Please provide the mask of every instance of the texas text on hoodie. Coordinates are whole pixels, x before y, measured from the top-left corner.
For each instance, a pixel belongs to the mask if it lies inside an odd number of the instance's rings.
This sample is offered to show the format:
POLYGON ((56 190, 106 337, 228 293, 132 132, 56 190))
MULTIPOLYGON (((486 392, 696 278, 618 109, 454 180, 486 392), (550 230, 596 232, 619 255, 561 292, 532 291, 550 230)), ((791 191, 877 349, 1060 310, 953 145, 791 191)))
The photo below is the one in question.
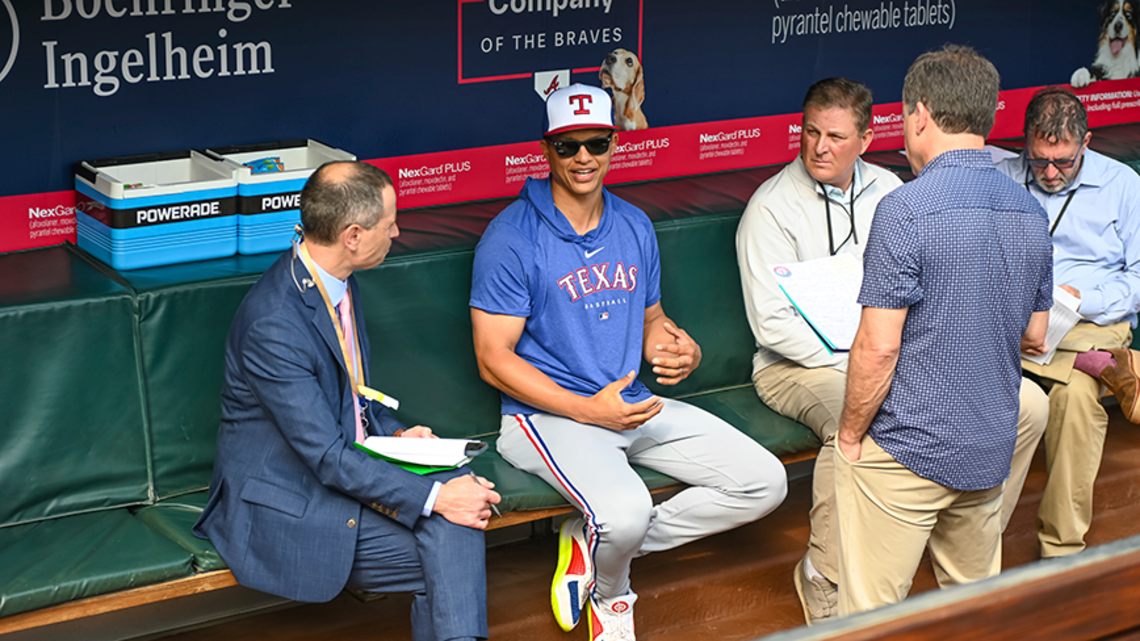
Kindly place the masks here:
MULTIPOLYGON (((549 181, 528 179, 517 200, 492 220, 476 249, 470 306, 488 313, 528 318, 515 352, 564 388, 589 397, 641 365, 645 309, 660 300, 658 248, 653 226, 644 212, 603 189, 603 212, 597 228, 580 236, 554 204, 549 181)), ((502 414, 532 414, 538 410, 502 393, 502 414)), ((625 402, 633 403, 650 398, 651 392, 637 379, 622 392, 625 402)))

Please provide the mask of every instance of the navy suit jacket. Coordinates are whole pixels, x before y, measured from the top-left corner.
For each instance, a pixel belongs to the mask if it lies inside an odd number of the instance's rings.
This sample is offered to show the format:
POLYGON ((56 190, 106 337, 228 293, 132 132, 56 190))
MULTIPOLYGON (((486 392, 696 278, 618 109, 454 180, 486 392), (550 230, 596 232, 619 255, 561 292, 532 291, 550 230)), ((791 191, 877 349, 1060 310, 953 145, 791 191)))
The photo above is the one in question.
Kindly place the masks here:
MULTIPOLYGON (((224 384, 217 456, 207 504, 193 532, 211 540, 242 585, 299 601, 328 601, 344 588, 353 564, 361 509, 375 509, 408 528, 415 526, 434 482, 373 458, 354 447, 355 423, 348 377, 332 320, 317 288, 301 261, 289 250, 267 270, 246 296, 235 317, 226 343, 224 384)), ((386 409, 371 401, 364 415, 373 434, 390 435, 402 426, 386 409)), ((367 385, 370 348, 360 304, 354 304, 367 385)), ((348 278, 354 303, 360 300, 355 278, 348 278)))

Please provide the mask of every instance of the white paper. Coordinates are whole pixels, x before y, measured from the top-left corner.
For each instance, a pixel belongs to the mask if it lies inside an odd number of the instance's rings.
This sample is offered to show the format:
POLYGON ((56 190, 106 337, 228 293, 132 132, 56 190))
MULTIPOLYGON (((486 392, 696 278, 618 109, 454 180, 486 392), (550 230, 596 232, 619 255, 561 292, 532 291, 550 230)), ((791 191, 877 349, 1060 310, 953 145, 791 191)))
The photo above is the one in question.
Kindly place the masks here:
POLYGON ((1059 287, 1055 287, 1053 292, 1054 304, 1049 313, 1046 337, 1046 353, 1040 356, 1033 356, 1023 355, 1024 359, 1043 366, 1048 365, 1054 356, 1058 345, 1079 321, 1081 317, 1078 311, 1080 300, 1059 287))
POLYGON ((453 467, 466 464, 476 455, 486 449, 486 443, 465 439, 441 438, 436 439, 426 438, 417 438, 368 436, 361 445, 366 448, 384 457, 407 463, 435 467, 453 467), (469 449, 467 444, 479 444, 481 448, 469 449))
POLYGON ((849 351, 860 321, 862 307, 856 302, 862 281, 862 263, 849 253, 797 263, 770 265, 776 281, 800 314, 813 328, 831 351, 849 351))

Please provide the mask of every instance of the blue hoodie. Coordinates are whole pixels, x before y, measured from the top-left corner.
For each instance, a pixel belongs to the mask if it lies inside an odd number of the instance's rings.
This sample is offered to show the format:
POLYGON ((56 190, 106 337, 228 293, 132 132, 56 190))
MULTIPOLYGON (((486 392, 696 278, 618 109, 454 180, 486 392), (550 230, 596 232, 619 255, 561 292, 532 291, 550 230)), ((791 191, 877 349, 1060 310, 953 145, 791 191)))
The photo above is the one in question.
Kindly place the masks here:
MULTIPOLYGON (((660 301, 658 246, 653 226, 644 212, 603 189, 603 212, 598 228, 580 236, 554 204, 549 180, 528 179, 517 201, 501 212, 489 225, 476 249, 470 306, 492 314, 509 315, 528 319, 514 351, 565 389, 589 397, 641 365, 645 309, 660 301)), ((506 394, 502 394, 503 414, 531 414, 540 411, 506 394)), ((630 403, 648 399, 652 393, 636 379, 623 392, 623 398, 630 403)))

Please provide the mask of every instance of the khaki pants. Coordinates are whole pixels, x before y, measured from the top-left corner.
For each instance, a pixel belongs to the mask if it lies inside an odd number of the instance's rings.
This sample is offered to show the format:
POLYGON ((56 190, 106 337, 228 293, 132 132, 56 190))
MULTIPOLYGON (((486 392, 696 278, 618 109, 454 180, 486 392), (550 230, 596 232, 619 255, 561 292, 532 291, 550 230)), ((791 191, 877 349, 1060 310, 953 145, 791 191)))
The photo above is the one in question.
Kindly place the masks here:
POLYGON ((1087 323, 1078 324, 1063 340, 1053 361, 1047 368, 1024 362, 1025 370, 1039 375, 1051 388, 1049 394, 1049 419, 1045 434, 1048 478, 1038 512, 1038 534, 1041 556, 1047 558, 1072 554, 1085 549, 1084 536, 1091 525, 1093 491, 1102 456, 1108 421, 1107 413, 1100 402, 1100 384, 1098 380, 1071 368, 1076 353, 1090 350, 1126 347, 1131 343, 1131 331, 1128 322, 1103 327, 1087 323))
MULTIPOLYGON (((835 584, 838 577, 838 530, 834 522, 835 499, 834 482, 835 454, 834 441, 843 405, 847 374, 831 368, 806 368, 786 360, 769 366, 754 375, 753 382, 760 398, 773 410, 806 425, 814 431, 824 444, 816 460, 813 478, 813 504, 810 514, 811 529, 808 555, 813 566, 835 584)), ((1003 531, 1017 504, 1033 455, 1046 428, 1049 410, 1049 399, 1038 385, 1023 378, 1021 385, 1017 443, 1003 501, 1001 526, 1003 531)))
POLYGON ((1002 485, 979 491, 955 490, 916 475, 880 448, 870 436, 864 436, 860 460, 851 462, 837 449, 835 475, 839 532, 839 615, 844 616, 898 602, 907 596, 925 548, 929 548, 936 577, 941 587, 977 581, 997 574, 1001 568, 1001 525, 1002 485))

